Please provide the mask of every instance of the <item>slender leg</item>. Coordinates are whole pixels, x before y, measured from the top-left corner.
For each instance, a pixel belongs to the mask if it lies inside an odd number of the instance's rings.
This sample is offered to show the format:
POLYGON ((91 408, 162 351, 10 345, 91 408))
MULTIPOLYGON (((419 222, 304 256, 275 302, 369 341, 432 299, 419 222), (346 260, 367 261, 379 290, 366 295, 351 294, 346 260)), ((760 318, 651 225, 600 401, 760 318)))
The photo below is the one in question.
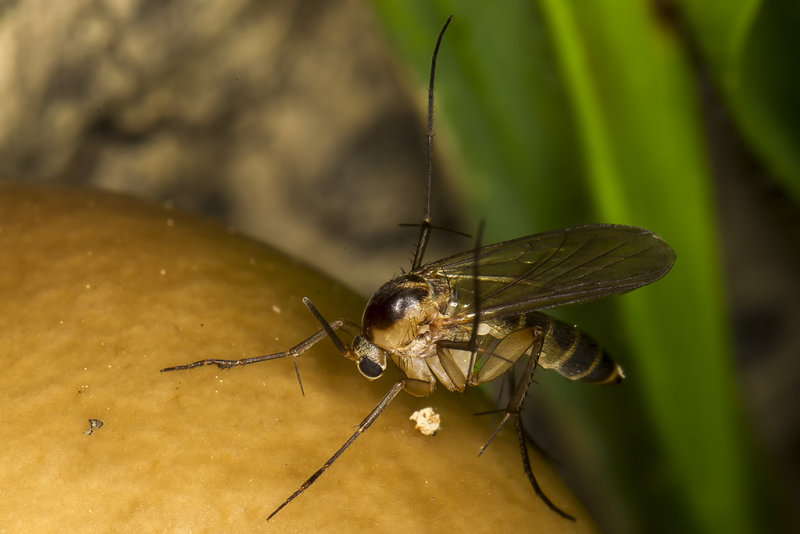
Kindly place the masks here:
MULTIPOLYGON (((304 396, 304 390, 298 367, 297 358, 325 337, 330 337, 330 333, 334 330, 338 329, 345 325, 346 321, 340 319, 329 323, 330 332, 326 329, 321 330, 312 335, 288 350, 271 354, 258 356, 236 360, 216 359, 206 359, 197 361, 187 364, 163 368, 159 371, 164 372, 186 370, 207 365, 216 365, 220 368, 227 369, 237 366, 241 366, 276 359, 287 357, 292 357, 296 374, 302 395, 304 396)), ((338 350, 341 343, 335 336, 332 339, 338 350)))
POLYGON ((360 422, 357 429, 339 449, 313 474, 292 494, 266 518, 269 520, 275 516, 278 512, 307 489, 329 468, 354 441, 369 428, 388 405, 397 395, 401 391, 406 387, 420 381, 415 379, 407 378, 403 378, 394 384, 368 415, 360 422))
POLYGON ((539 485, 534 475, 531 467, 526 444, 526 438, 520 414, 515 414, 515 418, 517 434, 524 471, 538 497, 554 512, 568 520, 575 521, 575 518, 560 509, 548 498, 539 485))
POLYGON ((523 466, 524 471, 537 495, 552 511, 565 518, 574 521, 574 517, 561 510, 548 498, 539 485, 534 476, 530 463, 524 431, 520 414, 529 385, 532 380, 540 356, 544 341, 544 332, 538 327, 533 330, 534 340, 532 346, 531 355, 520 379, 517 383, 505 409, 505 413, 487 441, 479 451, 479 457, 498 434, 503 425, 512 417, 515 421, 523 466))
POLYGON ((531 355, 519 381, 516 385, 507 404, 504 416, 497 425, 487 441, 480 450, 478 455, 480 456, 498 434, 501 429, 511 416, 518 416, 525 398, 526 393, 539 359, 544 340, 544 335, 541 329, 537 327, 533 332, 534 339, 532 346, 531 355))
POLYGON ((474 252, 473 275, 474 284, 473 289, 473 295, 474 299, 473 306, 473 322, 469 340, 465 341, 444 340, 438 341, 438 347, 467 351, 471 353, 470 361, 465 379, 465 384, 470 385, 473 383, 473 371, 478 351, 478 332, 481 318, 480 307, 479 280, 480 273, 478 260, 480 252, 482 238, 485 222, 481 219, 477 232, 474 252))
MULTIPOLYGON (((174 366, 161 369, 161 372, 184 370, 190 369, 206 365, 216 365, 220 368, 226 369, 237 366, 247 365, 260 362, 287 357, 296 357, 305 352, 321 340, 328 336, 326 330, 320 330, 291 348, 285 351, 275 353, 236 360, 214 359, 204 359, 187 364, 174 366)), ((330 323, 331 329, 335 330, 340 328, 346 324, 344 320, 339 319, 330 323)))

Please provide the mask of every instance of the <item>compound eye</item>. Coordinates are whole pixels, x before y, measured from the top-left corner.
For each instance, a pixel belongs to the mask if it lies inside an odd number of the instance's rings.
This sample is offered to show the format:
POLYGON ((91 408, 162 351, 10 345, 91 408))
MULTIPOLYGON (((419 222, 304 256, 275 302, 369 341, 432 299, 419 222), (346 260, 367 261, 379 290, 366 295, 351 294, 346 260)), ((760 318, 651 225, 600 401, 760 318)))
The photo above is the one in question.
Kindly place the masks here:
POLYGON ((358 360, 357 364, 359 370, 362 375, 371 380, 376 379, 381 376, 384 370, 379 364, 368 358, 363 357, 358 360))

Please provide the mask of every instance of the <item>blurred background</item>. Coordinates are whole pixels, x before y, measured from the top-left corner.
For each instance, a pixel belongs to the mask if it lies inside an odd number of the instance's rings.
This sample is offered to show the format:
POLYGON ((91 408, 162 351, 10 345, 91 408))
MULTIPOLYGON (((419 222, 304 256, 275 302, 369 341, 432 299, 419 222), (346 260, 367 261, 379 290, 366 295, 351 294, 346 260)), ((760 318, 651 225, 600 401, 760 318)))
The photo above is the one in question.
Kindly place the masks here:
MULTIPOLYGON (((70 184, 126 193, 208 215, 319 267, 366 296, 410 263, 417 230, 397 227, 421 216, 427 70, 435 38, 448 14, 456 13, 440 53, 436 93, 434 223, 470 233, 484 217, 488 242, 589 222, 635 224, 658 232, 679 254, 674 270, 663 281, 632 294, 558 312, 600 340, 625 367, 629 379, 619 387, 592 387, 540 373, 528 399, 529 427, 604 530, 611 532, 787 532, 798 528, 800 493, 800 211, 800 72, 794 66, 800 5, 792 2, 739 0, 720 3, 659 0, 619 2, 531 1, 371 1, 126 0, 0 2, 0 180, 70 184)), ((435 231, 427 259, 472 246, 471 240, 435 231)))

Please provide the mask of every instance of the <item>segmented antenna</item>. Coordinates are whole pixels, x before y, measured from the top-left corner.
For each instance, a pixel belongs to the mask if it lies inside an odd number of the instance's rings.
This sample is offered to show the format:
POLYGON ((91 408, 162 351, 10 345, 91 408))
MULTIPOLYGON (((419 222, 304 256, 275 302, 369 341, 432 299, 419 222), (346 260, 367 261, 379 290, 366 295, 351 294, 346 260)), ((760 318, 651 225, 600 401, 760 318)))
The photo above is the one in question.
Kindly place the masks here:
POLYGON ((453 17, 452 13, 447 19, 439 33, 432 56, 428 90, 427 135, 427 156, 425 180, 425 198, 423 219, 420 224, 420 233, 411 269, 418 269, 421 265, 431 232, 431 197, 433 146, 433 114, 435 69, 438 52, 445 32, 453 17))

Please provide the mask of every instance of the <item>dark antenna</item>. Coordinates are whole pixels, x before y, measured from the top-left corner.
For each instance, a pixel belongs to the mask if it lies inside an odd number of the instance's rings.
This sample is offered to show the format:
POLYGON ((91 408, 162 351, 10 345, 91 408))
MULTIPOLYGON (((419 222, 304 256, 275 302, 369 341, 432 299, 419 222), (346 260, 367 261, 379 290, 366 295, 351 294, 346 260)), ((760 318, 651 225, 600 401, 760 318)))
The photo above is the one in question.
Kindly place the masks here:
POLYGON ((421 265, 431 232, 431 198, 433 147, 433 124, 434 84, 436 60, 443 36, 453 17, 452 13, 447 19, 438 36, 432 56, 428 90, 427 135, 427 156, 425 180, 425 199, 423 219, 420 224, 420 232, 411 270, 417 270, 421 265))
POLYGON ((348 350, 344 344, 336 334, 334 330, 312 303, 310 299, 303 296, 302 300, 320 324, 326 334, 332 342, 337 350, 339 352, 343 355, 347 354, 348 350))

